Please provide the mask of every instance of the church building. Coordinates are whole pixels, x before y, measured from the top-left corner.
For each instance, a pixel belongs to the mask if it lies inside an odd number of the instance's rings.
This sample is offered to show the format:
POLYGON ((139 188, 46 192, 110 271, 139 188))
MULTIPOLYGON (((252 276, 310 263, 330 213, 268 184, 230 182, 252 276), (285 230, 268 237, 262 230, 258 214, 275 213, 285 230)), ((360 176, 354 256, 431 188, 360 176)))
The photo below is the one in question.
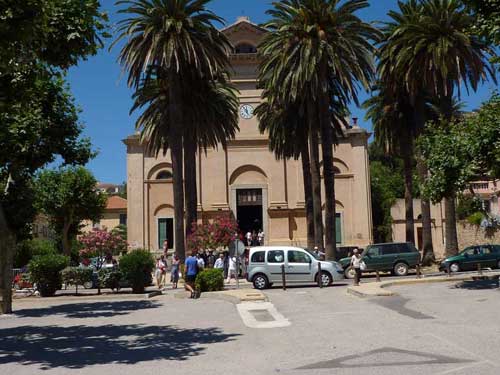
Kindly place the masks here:
MULTIPOLYGON (((277 160, 268 147, 267 134, 260 134, 254 110, 261 101, 261 90, 257 89, 258 64, 257 47, 267 31, 242 16, 236 22, 223 30, 235 49, 231 59, 233 71, 232 82, 240 91, 239 132, 234 140, 229 141, 227 149, 210 150, 206 153, 199 153, 197 161, 198 220, 208 220, 218 214, 231 211, 236 218, 241 231, 264 230, 266 245, 283 245, 306 246, 307 242, 305 204, 301 160, 277 160)), ((133 246, 147 248, 155 252, 160 250, 166 238, 173 251, 174 208, 172 175, 170 154, 155 156, 148 155, 139 140, 139 135, 135 134, 123 140, 127 147, 127 197, 128 242, 133 246)), ((365 246, 372 242, 372 224, 369 167, 367 144, 370 134, 358 126, 354 118, 350 126, 344 130, 344 136, 334 151, 337 222, 336 238, 339 246, 365 246)), ((322 185, 322 195, 328 194, 322 185)))

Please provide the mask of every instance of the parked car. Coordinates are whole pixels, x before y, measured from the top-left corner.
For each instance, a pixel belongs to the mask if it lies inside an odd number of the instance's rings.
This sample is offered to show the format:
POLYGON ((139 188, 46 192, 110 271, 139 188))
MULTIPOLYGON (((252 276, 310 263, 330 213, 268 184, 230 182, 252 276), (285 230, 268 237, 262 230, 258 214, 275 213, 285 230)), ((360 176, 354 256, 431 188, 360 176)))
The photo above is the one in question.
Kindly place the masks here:
POLYGON ((468 247, 458 254, 447 258, 441 263, 439 269, 446 272, 448 269, 452 272, 466 271, 477 269, 477 265, 480 264, 482 268, 500 268, 500 245, 477 245, 468 247))
MULTIPOLYGON (((414 268, 420 261, 420 253, 412 243, 381 243, 368 246, 362 253, 362 258, 366 266, 366 272, 384 271, 389 271, 398 276, 404 276, 408 274, 409 269, 414 268)), ((351 259, 349 256, 338 261, 343 267, 346 278, 354 279, 354 271, 350 265, 351 259)))
POLYGON ((318 274, 318 264, 321 263, 321 281, 324 286, 328 286, 334 281, 343 279, 343 269, 339 263, 331 261, 319 261, 309 252, 301 248, 282 246, 261 246, 250 249, 247 280, 252 282, 256 289, 264 289, 269 287, 274 284, 282 284, 282 264, 285 268, 285 276, 287 284, 302 284, 313 283, 317 280, 318 274))

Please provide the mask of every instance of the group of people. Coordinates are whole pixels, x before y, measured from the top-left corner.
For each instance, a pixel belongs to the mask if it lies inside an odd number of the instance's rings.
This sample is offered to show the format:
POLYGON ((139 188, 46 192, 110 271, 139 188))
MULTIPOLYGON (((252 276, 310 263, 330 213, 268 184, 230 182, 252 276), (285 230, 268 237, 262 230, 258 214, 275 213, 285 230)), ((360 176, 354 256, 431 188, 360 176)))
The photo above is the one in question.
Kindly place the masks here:
MULTIPOLYGON (((205 268, 211 268, 220 269, 223 274, 227 284, 231 284, 231 279, 238 277, 237 264, 237 258, 229 255, 227 251, 216 254, 211 250, 193 251, 190 256, 186 258, 184 271, 185 273, 185 289, 191 292, 191 298, 196 298, 195 288, 194 285, 197 274, 205 268)), ((156 285, 161 289, 166 286, 166 277, 168 269, 167 258, 167 253, 157 258, 156 262, 155 273, 156 285)), ((177 254, 173 254, 170 269, 170 280, 173 290, 177 288, 178 281, 181 276, 180 264, 180 260, 177 254)))
POLYGON ((264 246, 264 236, 265 238, 264 232, 261 228, 260 230, 256 231, 255 230, 247 232, 244 237, 244 242, 247 247, 264 246))

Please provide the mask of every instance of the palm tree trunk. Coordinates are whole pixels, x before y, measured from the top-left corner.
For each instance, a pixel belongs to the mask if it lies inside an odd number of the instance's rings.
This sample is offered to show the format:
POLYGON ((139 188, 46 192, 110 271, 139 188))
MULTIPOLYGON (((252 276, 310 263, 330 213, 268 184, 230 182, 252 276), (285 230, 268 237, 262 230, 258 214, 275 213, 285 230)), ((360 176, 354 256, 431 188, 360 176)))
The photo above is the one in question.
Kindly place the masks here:
POLYGON ((323 160, 323 171, 325 194, 325 250, 326 260, 336 260, 336 224, 335 219, 336 215, 335 198, 335 176, 333 166, 333 152, 332 129, 329 120, 322 119, 321 133, 323 160))
POLYGON ((196 156, 197 146, 196 137, 192 131, 192 136, 187 137, 185 133, 184 140, 184 154, 185 152, 184 161, 185 185, 186 220, 186 238, 189 237, 193 230, 193 225, 195 225, 197 221, 197 203, 196 166, 196 156))
POLYGON ((313 201, 312 186, 310 164, 309 154, 308 149, 307 138, 304 139, 301 145, 301 159, 302 165, 303 179, 305 199, 305 203, 307 230, 307 248, 311 251, 314 247, 315 242, 314 229, 314 210, 313 201))
POLYGON ((0 313, 4 314, 8 314, 12 313, 12 272, 15 249, 15 237, 14 235, 8 226, 4 213, 2 205, 0 203, 0 313))
POLYGON ((458 254, 458 242, 456 226, 456 220, 455 197, 450 198, 445 198, 445 235, 446 241, 445 248, 446 256, 450 256, 458 254))
POLYGON ((319 158, 319 152, 318 133, 312 121, 310 124, 310 134, 309 138, 310 156, 311 174, 312 192, 313 202, 314 222, 315 244, 322 252, 324 248, 323 239, 323 228, 322 213, 321 190, 320 165, 319 158))
POLYGON ((414 226, 413 196, 413 143, 410 136, 406 135, 402 141, 402 154, 404 166, 405 199, 405 220, 406 224, 405 231, 405 240, 414 244, 415 243, 414 226))
POLYGON ((178 77, 178 72, 171 72, 169 76, 169 96, 171 99, 171 103, 169 107, 170 120, 169 135, 169 141, 171 148, 171 154, 173 174, 174 215, 175 224, 174 227, 174 237, 175 251, 179 257, 181 262, 184 263, 186 256, 185 248, 184 215, 184 189, 183 166, 183 146, 182 115, 180 111, 181 106, 175 101, 180 101, 178 77))
MULTIPOLYGON (((422 197, 421 200, 422 231, 422 263, 425 265, 429 265, 435 261, 435 257, 433 249, 432 233, 431 212, 431 207, 430 200, 426 198, 422 197)), ((417 162, 417 168, 420 180, 423 183, 427 178, 427 174, 428 172, 424 162, 421 157, 418 157, 417 162)))

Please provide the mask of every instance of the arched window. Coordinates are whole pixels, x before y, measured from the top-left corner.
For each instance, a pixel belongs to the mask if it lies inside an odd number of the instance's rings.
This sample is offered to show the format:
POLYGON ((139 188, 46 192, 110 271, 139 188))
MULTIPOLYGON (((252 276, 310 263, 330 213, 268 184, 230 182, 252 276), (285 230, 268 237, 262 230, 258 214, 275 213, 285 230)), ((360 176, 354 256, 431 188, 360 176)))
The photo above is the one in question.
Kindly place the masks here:
POLYGON ((165 180, 172 179, 173 176, 171 172, 167 170, 163 170, 159 172, 156 177, 157 180, 165 180))
POLYGON ((242 44, 238 44, 235 48, 235 53, 238 54, 246 54, 257 53, 257 51, 256 47, 248 43, 240 43, 242 44))

